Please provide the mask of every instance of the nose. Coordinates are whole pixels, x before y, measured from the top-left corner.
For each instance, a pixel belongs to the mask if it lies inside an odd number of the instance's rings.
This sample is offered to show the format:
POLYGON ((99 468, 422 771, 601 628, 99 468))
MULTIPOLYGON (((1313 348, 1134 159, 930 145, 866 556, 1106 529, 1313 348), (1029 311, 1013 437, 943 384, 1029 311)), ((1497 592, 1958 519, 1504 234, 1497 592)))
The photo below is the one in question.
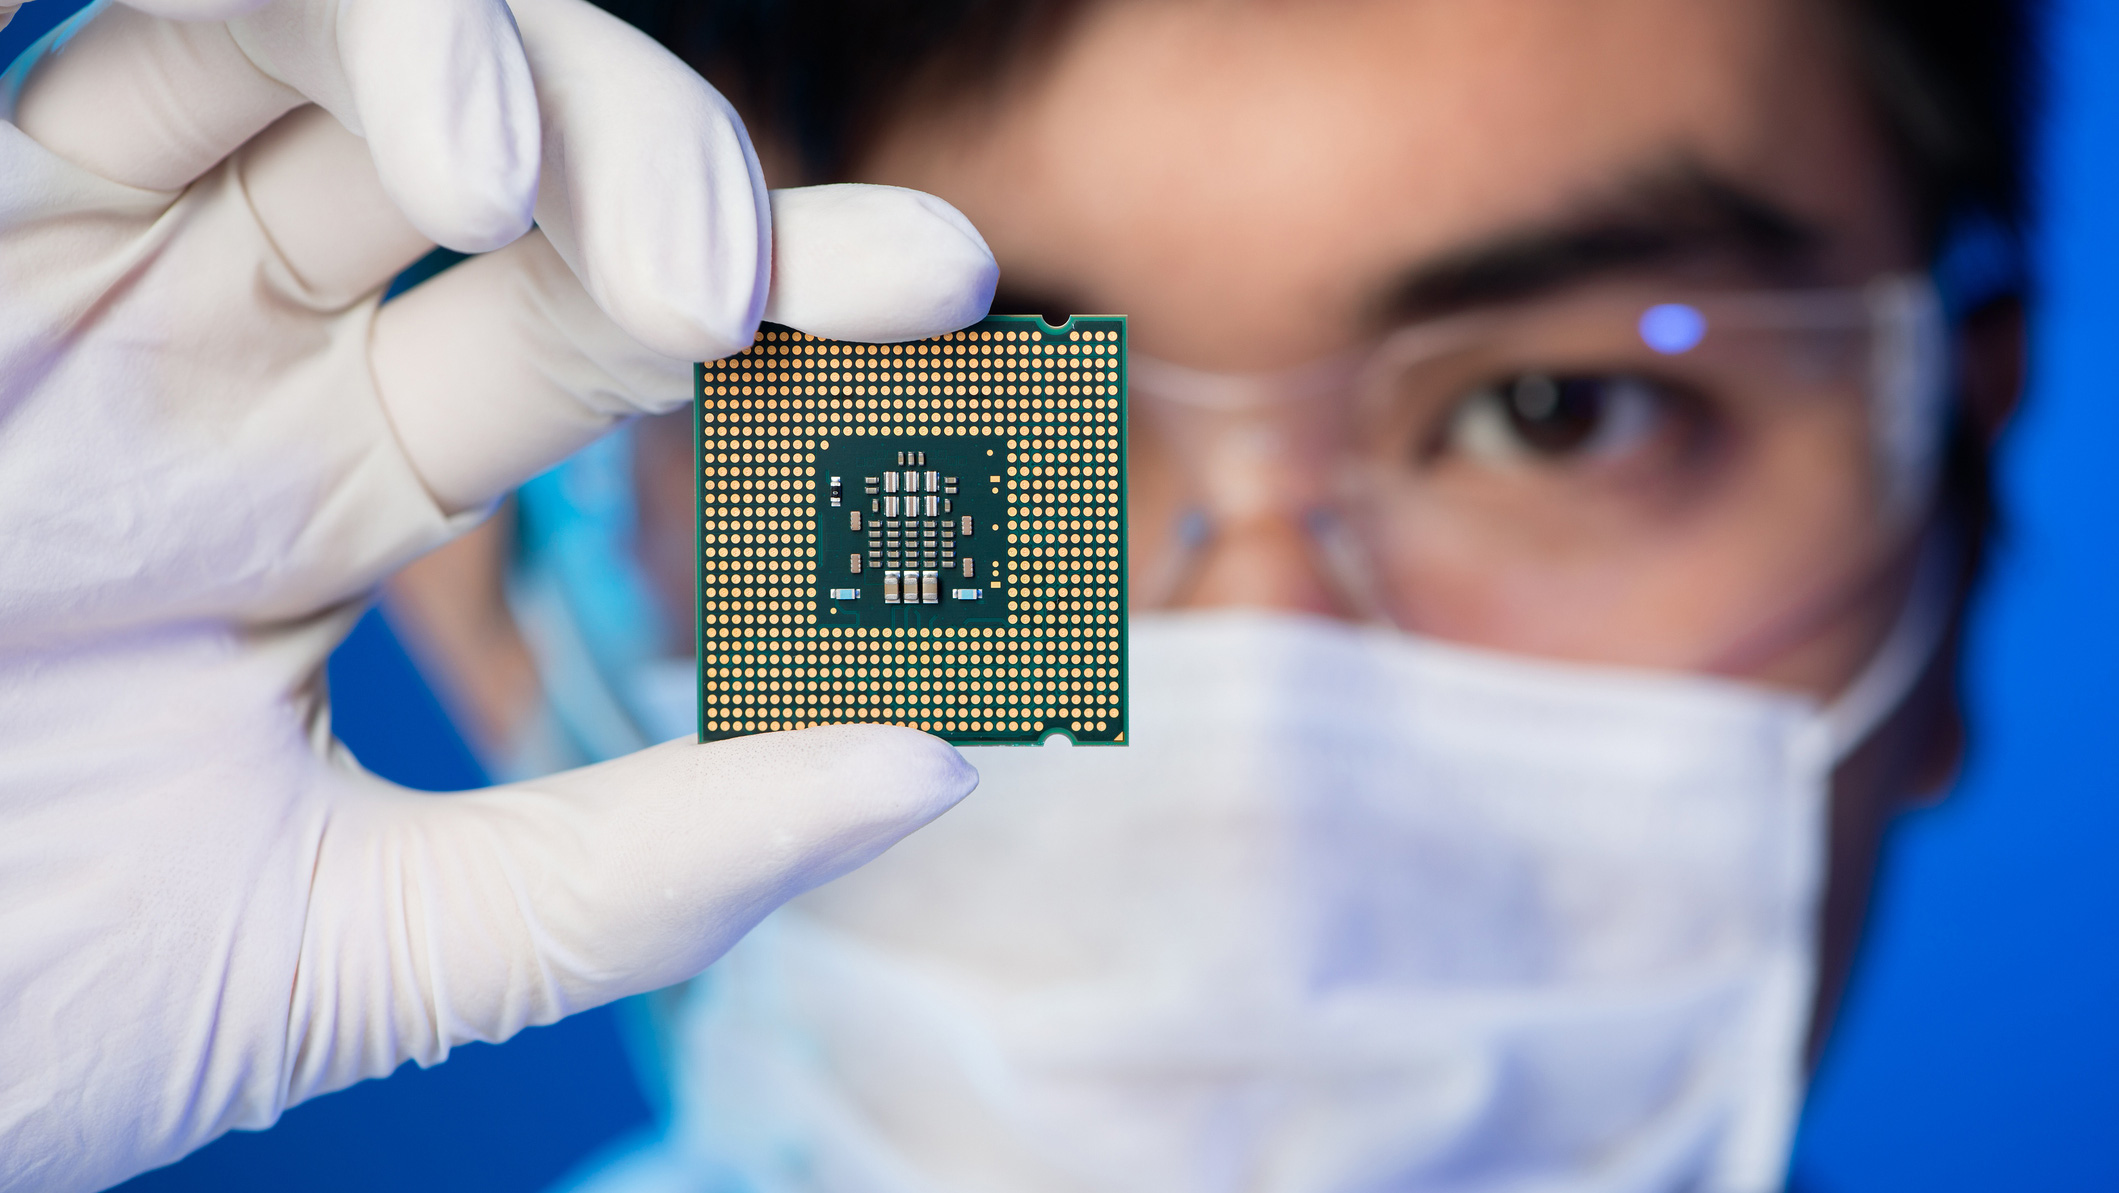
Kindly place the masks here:
POLYGON ((1335 524, 1320 468, 1307 458, 1299 438, 1267 418, 1203 421, 1142 418, 1132 427, 1130 454, 1132 599, 1136 609, 1255 608, 1362 621, 1362 603, 1334 568, 1329 534, 1335 524))
POLYGON ((1352 621, 1362 619, 1352 595, 1326 571, 1324 552, 1310 529, 1311 517, 1273 516, 1212 523, 1186 586, 1171 597, 1170 609, 1257 608, 1332 617, 1352 621))

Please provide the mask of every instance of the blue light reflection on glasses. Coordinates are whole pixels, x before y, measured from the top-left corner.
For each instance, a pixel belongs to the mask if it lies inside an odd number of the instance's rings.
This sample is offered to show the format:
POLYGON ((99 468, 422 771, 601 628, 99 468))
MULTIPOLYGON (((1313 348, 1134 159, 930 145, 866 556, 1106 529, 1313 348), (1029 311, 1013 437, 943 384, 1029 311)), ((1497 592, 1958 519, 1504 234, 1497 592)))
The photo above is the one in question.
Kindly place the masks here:
POLYGON ((1638 331, 1644 343, 1656 352, 1667 355, 1682 354, 1697 346, 1704 337, 1707 327, 1706 318, 1700 311, 1689 305, 1672 303, 1654 306, 1642 313, 1638 325, 1638 331))

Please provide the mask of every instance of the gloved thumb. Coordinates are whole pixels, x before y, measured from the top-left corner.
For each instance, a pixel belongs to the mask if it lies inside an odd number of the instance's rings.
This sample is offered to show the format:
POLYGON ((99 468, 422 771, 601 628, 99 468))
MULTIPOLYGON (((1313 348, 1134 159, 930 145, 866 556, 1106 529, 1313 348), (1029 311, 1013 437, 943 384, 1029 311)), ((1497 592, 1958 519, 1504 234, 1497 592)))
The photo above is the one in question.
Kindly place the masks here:
POLYGON ((696 975, 781 902, 863 864, 967 795, 978 776, 960 754, 934 737, 890 726, 834 726, 702 745, 676 741, 614 761, 524 784, 444 797, 406 793, 363 776, 337 802, 320 848, 290 1022, 296 1030, 285 1105, 390 1071, 405 1058, 436 1064, 458 1043, 504 1040, 520 1029, 696 975))
POLYGON ((772 276, 763 318, 823 337, 874 343, 904 342, 967 326, 988 313, 998 282, 999 269, 989 247, 969 220, 945 200, 916 190, 879 185, 837 184, 771 191, 770 197, 774 235, 772 276))

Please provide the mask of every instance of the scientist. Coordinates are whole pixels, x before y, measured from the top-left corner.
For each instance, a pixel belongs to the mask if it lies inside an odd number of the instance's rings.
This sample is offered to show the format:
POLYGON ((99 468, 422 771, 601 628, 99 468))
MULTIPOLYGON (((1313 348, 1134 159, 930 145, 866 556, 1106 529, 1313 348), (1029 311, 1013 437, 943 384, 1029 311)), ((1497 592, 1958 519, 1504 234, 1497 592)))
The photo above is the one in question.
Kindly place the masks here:
POLYGON ((695 974, 783 898, 859 865, 966 794, 976 776, 947 746, 907 729, 844 727, 705 748, 682 742, 542 783, 434 799, 369 777, 332 741, 321 666, 381 578, 481 519, 496 498, 629 415, 681 405, 691 365, 747 344, 762 313, 821 333, 887 341, 938 333, 982 316, 996 278, 990 252, 963 217, 932 197, 890 188, 836 187, 768 195, 741 122, 696 73, 636 30, 579 0, 148 0, 92 7, 28 53, 0 82, 0 1190, 85 1191, 167 1162, 231 1128, 263 1128, 298 1100, 695 974), (387 310, 377 304, 385 282, 438 243, 486 255, 387 310))
MULTIPOLYGON (((866 869, 796 899, 680 995, 667 1037, 672 1115, 663 1137, 589 1180, 589 1188, 927 1193, 1775 1190, 1808 1070, 1854 950, 1882 826, 1896 806, 1946 785, 1960 751, 1954 645, 1988 521, 1983 460, 2017 392, 2020 322, 2013 265, 2022 26, 2006 2, 1927 6, 1860 0, 1401 0, 884 4, 790 0, 759 5, 657 4, 649 27, 732 95, 759 133, 768 177, 892 183, 938 193, 971 215, 1003 263, 1001 310, 1132 316, 1132 745, 1126 749, 976 751, 983 792, 866 869)), ((650 424, 522 493, 516 534, 450 575, 407 573, 395 608, 497 758, 593 756, 687 722, 689 478, 681 427, 650 424), (479 665, 558 681, 496 688, 479 665)))

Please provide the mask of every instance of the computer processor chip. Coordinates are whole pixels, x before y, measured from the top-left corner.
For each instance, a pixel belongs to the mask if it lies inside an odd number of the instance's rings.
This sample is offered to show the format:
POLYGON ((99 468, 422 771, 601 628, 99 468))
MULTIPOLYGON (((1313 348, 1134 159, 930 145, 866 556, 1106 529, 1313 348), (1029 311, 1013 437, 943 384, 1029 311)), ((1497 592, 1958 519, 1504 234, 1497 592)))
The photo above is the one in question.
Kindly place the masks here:
POLYGON ((893 723, 919 728, 960 744, 1035 744, 1058 732, 1083 745, 1126 742, 1126 323, 1123 317, 1077 317, 1057 328, 1034 316, 995 316, 964 330, 904 345, 855 345, 766 324, 749 350, 698 367, 695 409, 699 514, 697 602, 701 741, 834 723, 893 723))

